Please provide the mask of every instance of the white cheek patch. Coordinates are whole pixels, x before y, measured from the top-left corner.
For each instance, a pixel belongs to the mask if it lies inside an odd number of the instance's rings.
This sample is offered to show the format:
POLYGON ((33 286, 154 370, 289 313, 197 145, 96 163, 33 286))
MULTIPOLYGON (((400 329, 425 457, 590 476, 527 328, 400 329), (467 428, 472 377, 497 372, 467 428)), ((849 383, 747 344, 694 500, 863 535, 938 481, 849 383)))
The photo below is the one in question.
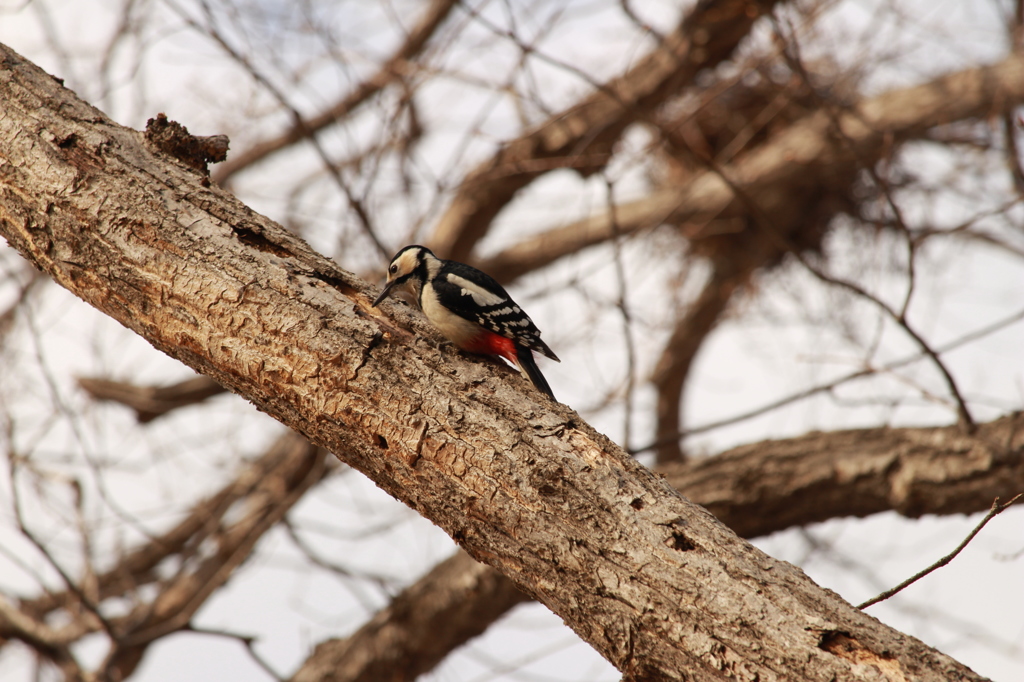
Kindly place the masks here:
POLYGON ((494 294, 466 279, 457 275, 449 273, 447 276, 449 282, 459 287, 465 295, 470 295, 476 304, 482 307, 501 304, 505 299, 499 295, 494 294))
POLYGON ((403 253, 397 261, 398 268, 397 275, 403 275, 412 272, 416 267, 418 263, 416 251, 408 251, 403 253))

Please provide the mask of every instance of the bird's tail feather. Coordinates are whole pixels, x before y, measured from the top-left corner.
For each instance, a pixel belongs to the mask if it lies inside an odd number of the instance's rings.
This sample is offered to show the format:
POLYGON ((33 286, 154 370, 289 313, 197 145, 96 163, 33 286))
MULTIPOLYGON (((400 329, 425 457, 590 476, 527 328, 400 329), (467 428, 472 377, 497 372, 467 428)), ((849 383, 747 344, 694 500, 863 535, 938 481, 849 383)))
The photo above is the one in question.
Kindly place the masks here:
POLYGON ((522 371, 526 374, 537 389, 556 400, 552 391, 546 380, 537 365, 532 350, 524 346, 517 347, 517 363, 522 371))

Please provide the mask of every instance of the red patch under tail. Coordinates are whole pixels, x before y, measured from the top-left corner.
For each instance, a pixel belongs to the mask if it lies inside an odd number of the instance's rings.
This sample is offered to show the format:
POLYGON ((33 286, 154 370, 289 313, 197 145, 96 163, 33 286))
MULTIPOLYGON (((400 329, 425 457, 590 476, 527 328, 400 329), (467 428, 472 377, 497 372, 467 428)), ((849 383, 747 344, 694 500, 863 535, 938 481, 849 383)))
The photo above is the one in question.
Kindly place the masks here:
POLYGON ((461 347, 465 350, 474 353, 483 354, 500 355, 514 364, 517 364, 517 350, 516 345, 512 340, 489 331, 483 331, 461 347))

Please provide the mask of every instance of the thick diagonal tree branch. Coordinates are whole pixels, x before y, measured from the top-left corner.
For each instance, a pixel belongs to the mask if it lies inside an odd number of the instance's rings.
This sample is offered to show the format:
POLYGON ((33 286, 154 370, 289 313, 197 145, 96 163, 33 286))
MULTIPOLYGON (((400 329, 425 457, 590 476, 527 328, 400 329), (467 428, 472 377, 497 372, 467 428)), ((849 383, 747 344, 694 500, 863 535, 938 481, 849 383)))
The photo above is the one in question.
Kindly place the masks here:
POLYGON ((522 379, 417 342, 430 333, 398 306, 370 307, 372 289, 311 250, 306 244, 175 163, 148 150, 140 133, 117 126, 7 47, 0 52, 0 230, 14 247, 63 286, 171 355, 244 396, 260 408, 334 453, 450 534, 474 557, 498 569, 550 608, 631 680, 720 680, 737 676, 815 680, 861 679, 867 661, 919 680, 982 679, 956 661, 882 624, 818 586, 799 570, 759 552, 564 408, 529 390, 522 379), (840 633, 849 646, 842 651, 829 646, 840 633))
MULTIPOLYGON (((1015 414, 981 426, 972 436, 957 427, 936 428, 872 429, 813 434, 793 439, 766 441, 739 447, 715 456, 657 468, 685 496, 708 509, 742 537, 751 538, 831 519, 894 511, 913 517, 929 514, 970 514, 985 510, 993 498, 1010 499, 1024 488, 1024 414, 1015 414)), ((347 638, 322 642, 293 677, 293 682, 372 682, 381 678, 381 658, 393 669, 409 673, 404 680, 427 671, 439 660, 439 646, 458 647, 526 598, 511 581, 460 553, 435 568, 399 595, 395 603, 347 638)))
MULTIPOLYGON (((750 538, 831 519, 894 511, 912 517, 928 514, 969 514, 983 510, 993 497, 1011 499, 1024 483, 1024 415, 1014 414, 981 426, 975 435, 965 434, 961 428, 886 428, 831 432, 740 446, 716 456, 660 466, 657 470, 692 501, 708 509, 741 536, 750 538)), ((297 681, 371 682, 381 678, 383 669, 399 671, 408 679, 432 669, 448 653, 483 631, 515 605, 527 599, 507 578, 460 553, 431 570, 349 637, 321 642, 293 678, 297 681)), ((155 565, 172 553, 200 542, 189 537, 250 489, 253 475, 248 473, 219 494, 199 504, 178 527, 133 552, 97 582, 101 598, 121 593, 105 587, 116 580, 129 589, 145 583, 155 565)), ((104 394, 108 399, 132 398, 125 404, 138 410, 136 396, 149 396, 162 388, 111 382, 116 390, 104 394)), ((51 595, 19 605, 38 620, 65 600, 58 595, 51 595)), ((264 467, 273 464, 272 451, 256 464, 264 467)))
POLYGON ((702 0, 657 46, 626 73, 606 83, 578 103, 553 116, 522 136, 505 144, 488 160, 468 174, 436 228, 430 243, 441 255, 458 260, 470 260, 475 245, 486 233, 493 219, 509 202, 516 193, 543 173, 562 167, 572 167, 585 174, 596 172, 609 163, 612 147, 629 125, 647 116, 668 98, 674 96, 702 70, 714 67, 729 57, 757 19, 771 12, 778 0, 702 0), (546 163, 560 159, 563 163, 546 163))
MULTIPOLYGON (((957 427, 938 428, 868 429, 822 433, 742 446, 711 457, 656 468, 682 493, 711 512, 742 537, 756 537, 825 520, 893 511, 912 517, 928 514, 969 514, 983 510, 993 497, 1009 499, 1024 487, 1024 416, 1015 414, 981 426, 973 437, 957 427)), ((398 670, 408 679, 430 670, 449 652, 485 630, 513 606, 527 599, 509 580, 460 553, 431 570, 349 637, 321 642, 296 674, 295 681, 371 682, 381 678, 382 670, 398 670)), ((203 530, 202 519, 217 518, 218 512, 250 489, 249 475, 197 506, 178 527, 129 555, 109 576, 129 577, 128 586, 138 586, 159 560, 181 549, 191 532, 203 530)), ((101 392, 101 397, 121 401, 137 410, 151 405, 151 396, 165 391, 177 397, 199 380, 193 379, 165 388, 92 380, 90 384, 113 389, 101 392)), ((52 595, 20 606, 38 619, 62 601, 52 595)), ((98 582, 101 597, 118 593, 106 590, 109 578, 101 575, 98 582)))

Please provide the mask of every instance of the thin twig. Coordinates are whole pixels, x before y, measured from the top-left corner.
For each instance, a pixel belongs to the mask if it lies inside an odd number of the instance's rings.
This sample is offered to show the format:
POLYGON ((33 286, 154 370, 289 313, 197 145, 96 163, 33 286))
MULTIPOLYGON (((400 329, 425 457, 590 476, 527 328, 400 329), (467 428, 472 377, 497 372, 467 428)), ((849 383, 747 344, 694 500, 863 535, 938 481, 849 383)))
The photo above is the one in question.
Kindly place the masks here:
POLYGON ((604 176, 611 229, 614 236, 612 240, 613 252, 613 259, 618 287, 618 295, 616 306, 621 315, 622 331, 626 354, 626 378, 624 390, 624 412, 623 447, 629 450, 631 439, 631 425, 633 418, 636 363, 636 351, 632 331, 632 315, 628 306, 628 293, 627 278, 623 262, 623 241, 621 237, 614 198, 614 183, 605 172, 604 176))
POLYGON ((226 638, 240 642, 246 649, 252 660, 274 679, 283 682, 287 679, 273 668, 271 664, 256 652, 255 647, 258 638, 256 636, 244 635, 225 630, 197 627, 189 624, 182 628, 182 631, 192 633, 226 638))
MULTIPOLYGON (((742 422, 779 408, 819 394, 832 391, 842 385, 865 377, 896 370, 927 357, 922 351, 878 367, 866 367, 822 384, 813 386, 736 415, 682 430, 675 434, 658 439, 641 447, 628 451, 632 456, 655 448, 672 441, 742 422)), ((966 344, 977 340, 1024 319, 1024 308, 1009 316, 994 323, 973 331, 938 348, 939 353, 946 353, 966 344)))
POLYGON ((872 304, 893 320, 918 346, 932 362, 943 378, 953 399, 960 422, 968 433, 976 431, 976 423, 955 380, 936 350, 910 325, 904 314, 893 309, 880 298, 855 282, 829 274, 812 262, 775 224, 771 218, 745 190, 727 174, 725 168, 709 158, 704 158, 704 162, 731 190, 736 198, 748 208, 754 224, 763 230, 778 248, 788 253, 809 272, 824 283, 847 290, 872 304))
MULTIPOLYGON (((357 110, 394 83, 400 84, 414 73, 413 62, 423 52, 457 3, 453 0, 435 0, 424 12, 418 24, 407 33, 404 42, 377 70, 374 74, 356 85, 335 104, 301 123, 293 121, 293 125, 275 137, 258 141, 220 166, 214 174, 214 180, 223 187, 230 177, 275 153, 350 116, 357 110)), ((423 68, 423 64, 416 64, 415 69, 423 68)))
MULTIPOLYGON (((821 110, 829 117, 837 140, 845 146, 871 178, 884 197, 898 227, 907 240, 908 252, 908 287, 901 309, 897 311, 856 283, 851 281, 829 275, 806 259, 804 255, 790 245, 786 235, 777 230, 766 214, 746 195, 738 185, 725 175, 724 168, 720 169, 713 163, 712 168, 732 188, 739 198, 750 205, 755 218, 767 228, 769 236, 780 240, 801 264, 825 283, 844 288, 872 303, 892 318, 930 358, 944 379, 955 403, 960 420, 969 433, 977 428, 974 419, 960 390, 949 369, 925 340, 909 323, 907 314, 914 291, 915 277, 914 262, 915 244, 898 204, 891 193, 889 184, 880 177, 872 160, 865 157, 843 132, 841 117, 845 112, 839 111, 832 100, 817 97, 821 110)), ((817 92, 799 54, 799 46, 794 29, 790 29, 789 41, 784 34, 779 18, 773 15, 772 20, 786 47, 782 52, 782 56, 793 71, 800 75, 813 94, 817 92)), ((857 107, 849 108, 854 116, 858 115, 857 107)))
POLYGON ((951 562, 974 538, 990 520, 1017 502, 1024 494, 1020 493, 1004 504, 999 504, 999 497, 995 498, 989 512, 956 549, 928 567, 898 585, 859 605, 857 609, 863 609, 891 597, 927 575, 951 562))

